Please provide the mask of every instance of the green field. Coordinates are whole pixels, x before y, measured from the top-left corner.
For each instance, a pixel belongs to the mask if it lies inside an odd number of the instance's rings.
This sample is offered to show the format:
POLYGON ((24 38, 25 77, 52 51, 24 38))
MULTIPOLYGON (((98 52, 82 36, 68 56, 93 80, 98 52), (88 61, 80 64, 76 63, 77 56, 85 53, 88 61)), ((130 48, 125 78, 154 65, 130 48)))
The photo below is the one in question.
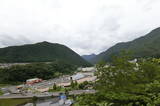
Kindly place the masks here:
POLYGON ((32 100, 30 99, 0 99, 0 106, 16 106, 20 104, 23 104, 28 102, 32 100))
POLYGON ((3 95, 3 93, 0 89, 0 95, 3 95))
POLYGON ((0 84, 0 88, 3 87, 8 86, 8 84, 0 84))

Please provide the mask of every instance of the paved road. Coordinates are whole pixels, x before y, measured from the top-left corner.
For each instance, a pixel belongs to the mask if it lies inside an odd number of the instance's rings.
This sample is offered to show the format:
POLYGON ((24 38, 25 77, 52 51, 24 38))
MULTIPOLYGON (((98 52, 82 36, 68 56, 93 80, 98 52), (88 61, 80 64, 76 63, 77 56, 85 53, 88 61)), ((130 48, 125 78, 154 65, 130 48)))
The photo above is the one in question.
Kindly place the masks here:
MULTIPOLYGON (((0 99, 4 99, 15 98, 30 98, 35 96, 38 97, 50 97, 51 96, 58 97, 60 92, 53 92, 55 93, 41 94, 27 94, 26 96, 24 95, 17 94, 13 94, 5 96, 0 96, 0 99)), ((85 93, 88 94, 97 92, 94 90, 72 90, 74 91, 69 91, 69 95, 77 95, 85 93)))

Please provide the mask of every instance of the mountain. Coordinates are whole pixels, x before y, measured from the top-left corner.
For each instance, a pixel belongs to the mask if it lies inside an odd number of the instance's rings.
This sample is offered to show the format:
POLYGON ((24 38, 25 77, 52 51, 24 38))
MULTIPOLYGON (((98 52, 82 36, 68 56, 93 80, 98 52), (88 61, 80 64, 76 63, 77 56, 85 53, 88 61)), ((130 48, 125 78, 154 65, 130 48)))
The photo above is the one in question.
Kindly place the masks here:
POLYGON ((34 44, 30 44, 19 46, 12 46, 4 48, 0 48, 0 62, 14 63, 17 62, 17 63, 28 62, 49 62, 59 60, 65 61, 69 63, 71 63, 75 65, 82 66, 89 66, 90 64, 82 58, 79 55, 69 48, 63 45, 55 43, 50 43, 45 41, 43 42, 42 42, 34 44))
POLYGON ((91 62, 92 58, 93 58, 97 55, 95 54, 92 54, 88 55, 82 55, 81 57, 86 60, 86 61, 91 62))
POLYGON ((116 55, 120 53, 120 52, 124 50, 131 51, 133 54, 133 56, 134 58, 145 57, 143 58, 148 57, 160 57, 160 28, 159 28, 152 30, 152 31, 144 36, 143 36, 132 41, 119 43, 115 45, 107 50, 101 53, 91 60, 93 62, 91 63, 96 63, 101 60, 107 61, 110 60, 112 55, 116 55))

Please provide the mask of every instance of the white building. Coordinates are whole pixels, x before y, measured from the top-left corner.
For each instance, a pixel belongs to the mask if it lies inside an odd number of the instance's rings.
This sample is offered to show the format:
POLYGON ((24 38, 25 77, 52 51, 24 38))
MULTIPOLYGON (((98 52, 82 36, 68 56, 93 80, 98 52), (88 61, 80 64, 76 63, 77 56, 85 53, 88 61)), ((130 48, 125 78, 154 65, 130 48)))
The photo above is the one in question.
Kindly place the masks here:
POLYGON ((96 70, 96 68, 94 67, 88 67, 80 69, 85 72, 95 72, 96 70))
POLYGON ((75 75, 70 76, 72 77, 72 80, 78 80, 85 77, 85 75, 81 73, 78 73, 75 75))

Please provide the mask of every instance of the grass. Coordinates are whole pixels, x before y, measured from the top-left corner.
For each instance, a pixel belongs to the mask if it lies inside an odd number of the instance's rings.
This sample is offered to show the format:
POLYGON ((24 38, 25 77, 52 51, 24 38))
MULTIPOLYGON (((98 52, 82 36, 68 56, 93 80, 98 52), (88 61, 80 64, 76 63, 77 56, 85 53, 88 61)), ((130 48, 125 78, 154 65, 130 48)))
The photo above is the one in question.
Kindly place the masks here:
POLYGON ((0 89, 0 96, 4 94, 3 93, 0 89))
POLYGON ((10 85, 8 84, 0 84, 0 88, 3 87, 10 85))
POLYGON ((20 104, 23 104, 28 102, 32 100, 30 99, 0 99, 0 106, 16 106, 20 104))
MULTIPOLYGON (((2 88, 4 87, 8 85, 6 84, 0 84, 0 96, 3 95, 3 91, 2 93, 1 88, 2 88)), ((0 104, 0 106, 1 106, 1 105, 0 104)))

